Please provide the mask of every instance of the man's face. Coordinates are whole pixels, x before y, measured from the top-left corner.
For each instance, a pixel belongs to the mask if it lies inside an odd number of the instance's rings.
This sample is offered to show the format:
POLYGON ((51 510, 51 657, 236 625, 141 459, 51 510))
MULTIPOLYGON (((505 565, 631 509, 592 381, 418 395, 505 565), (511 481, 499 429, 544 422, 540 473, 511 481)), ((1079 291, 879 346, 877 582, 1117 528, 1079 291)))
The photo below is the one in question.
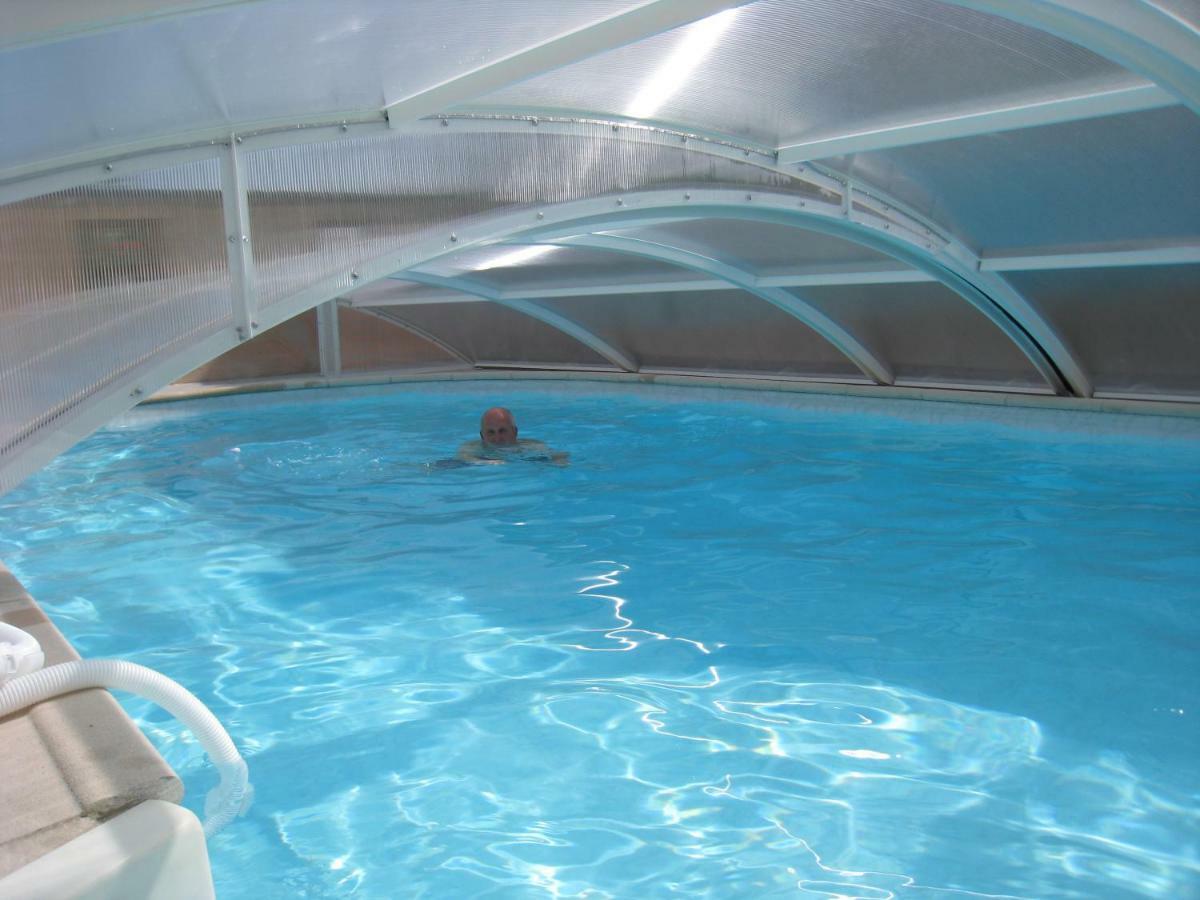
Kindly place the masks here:
POLYGON ((493 446, 511 446, 517 444, 517 428, 511 417, 501 414, 490 414, 485 416, 481 425, 480 436, 483 444, 493 446))

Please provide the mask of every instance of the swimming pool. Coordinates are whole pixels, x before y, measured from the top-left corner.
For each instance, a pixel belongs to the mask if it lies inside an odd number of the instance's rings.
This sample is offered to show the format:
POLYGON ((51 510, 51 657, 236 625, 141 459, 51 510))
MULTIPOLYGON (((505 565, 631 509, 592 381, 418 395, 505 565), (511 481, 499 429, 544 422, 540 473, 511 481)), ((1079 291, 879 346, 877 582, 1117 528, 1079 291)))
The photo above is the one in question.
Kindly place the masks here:
MULTIPOLYGON (((128 657, 177 678, 210 705, 246 754, 258 794, 253 810, 210 843, 221 898, 276 896, 447 897, 1186 897, 1200 882, 1200 731, 1195 718, 1200 640, 1200 436, 1190 422, 1160 432, 1150 419, 769 395, 503 383, 367 392, 332 391, 159 407, 95 436, 0 502, 0 555, 85 655, 128 657), (486 406, 504 400, 516 410, 523 434, 572 453, 568 469, 532 464, 440 470, 426 464, 452 455, 486 406)), ((196 746, 159 712, 128 702, 198 803, 213 778, 196 746)))

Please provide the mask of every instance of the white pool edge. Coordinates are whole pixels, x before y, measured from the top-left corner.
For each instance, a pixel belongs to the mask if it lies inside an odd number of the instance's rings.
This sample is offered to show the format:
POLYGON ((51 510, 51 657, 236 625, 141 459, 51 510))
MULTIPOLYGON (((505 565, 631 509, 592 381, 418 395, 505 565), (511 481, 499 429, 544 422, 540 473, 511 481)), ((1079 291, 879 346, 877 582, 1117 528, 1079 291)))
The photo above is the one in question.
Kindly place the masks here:
POLYGON ((148 800, 124 812, 0 879, 0 896, 10 900, 40 900, 51 897, 63 900, 125 900, 132 897, 147 900, 211 900, 215 897, 203 827, 192 811, 162 800, 148 800))

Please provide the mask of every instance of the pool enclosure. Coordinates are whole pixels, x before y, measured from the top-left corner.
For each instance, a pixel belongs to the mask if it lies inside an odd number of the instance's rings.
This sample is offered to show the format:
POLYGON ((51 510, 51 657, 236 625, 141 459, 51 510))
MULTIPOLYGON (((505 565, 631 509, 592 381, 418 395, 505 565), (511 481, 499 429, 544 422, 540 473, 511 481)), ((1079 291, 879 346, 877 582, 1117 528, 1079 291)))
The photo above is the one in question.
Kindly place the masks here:
POLYGON ((708 375, 896 387, 1196 403, 1200 396, 1200 5, 1196 0, 587 0, 262 2, 119 0, 49 5, 23 1, 8 6, 0 42, 0 490, 6 490, 110 418, 201 365, 273 329, 313 372, 396 371, 425 367, 708 375))

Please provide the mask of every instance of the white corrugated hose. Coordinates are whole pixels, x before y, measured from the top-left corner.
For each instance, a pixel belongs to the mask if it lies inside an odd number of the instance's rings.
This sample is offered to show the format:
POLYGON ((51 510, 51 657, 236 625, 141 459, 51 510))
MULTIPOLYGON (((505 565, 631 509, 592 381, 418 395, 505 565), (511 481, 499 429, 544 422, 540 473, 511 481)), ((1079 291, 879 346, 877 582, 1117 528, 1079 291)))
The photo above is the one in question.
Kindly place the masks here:
POLYGON ((10 625, 0 622, 0 718, 59 695, 89 688, 101 688, 125 691, 151 701, 168 711, 192 731, 220 774, 220 782, 206 797, 204 830, 206 835, 212 836, 248 808, 252 795, 247 766, 221 724, 201 701, 180 685, 158 672, 136 664, 118 660, 79 660, 42 668, 42 652, 34 637, 10 625))

